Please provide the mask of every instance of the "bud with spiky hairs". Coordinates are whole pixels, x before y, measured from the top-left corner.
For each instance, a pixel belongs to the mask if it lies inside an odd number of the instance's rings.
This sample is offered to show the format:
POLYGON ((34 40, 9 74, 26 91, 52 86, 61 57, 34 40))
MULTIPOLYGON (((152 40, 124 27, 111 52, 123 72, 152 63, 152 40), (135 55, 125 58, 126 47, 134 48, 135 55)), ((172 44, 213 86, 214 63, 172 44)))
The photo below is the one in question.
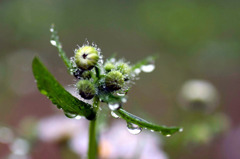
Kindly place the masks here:
POLYGON ((127 63, 121 62, 123 63, 119 63, 117 66, 117 70, 119 70, 123 75, 127 75, 130 74, 131 69, 129 65, 127 63))
POLYGON ((95 96, 96 92, 96 90, 93 84, 88 80, 81 80, 77 83, 77 87, 79 91, 80 96, 83 98, 88 100, 91 99, 95 96))
POLYGON ((110 62, 106 62, 104 66, 105 71, 108 72, 109 72, 115 68, 115 65, 114 64, 110 62))
POLYGON ((105 78, 105 83, 107 90, 111 91, 115 91, 121 89, 124 83, 124 77, 120 71, 112 71, 108 73, 105 78))
POLYGON ((75 62, 78 68, 81 68, 83 70, 90 70, 95 66, 96 66, 97 63, 99 59, 99 54, 98 50, 95 47, 91 46, 86 46, 88 45, 78 48, 80 49, 75 50, 75 62))

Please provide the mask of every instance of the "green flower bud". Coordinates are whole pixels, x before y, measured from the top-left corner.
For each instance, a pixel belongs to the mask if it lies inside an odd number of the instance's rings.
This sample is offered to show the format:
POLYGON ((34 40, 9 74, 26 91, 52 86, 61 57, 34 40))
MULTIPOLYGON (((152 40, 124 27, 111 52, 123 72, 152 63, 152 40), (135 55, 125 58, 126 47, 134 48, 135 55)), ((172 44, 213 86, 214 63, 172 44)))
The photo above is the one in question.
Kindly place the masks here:
POLYGON ((89 70, 93 68, 97 63, 99 59, 99 55, 97 49, 95 47, 89 46, 84 46, 80 48, 75 51, 76 52, 75 57, 75 62, 77 66, 83 70, 89 70))
POLYGON ((82 78, 86 79, 90 79, 92 75, 91 76, 91 71, 84 71, 81 75, 82 78))
POLYGON ((116 67, 115 66, 114 64, 110 62, 106 62, 105 66, 104 64, 104 69, 108 72, 109 72, 116 67))
POLYGON ((117 70, 119 70, 123 75, 127 75, 130 74, 131 69, 129 65, 126 63, 121 63, 117 66, 117 70))
POLYGON ((96 92, 94 85, 89 81, 87 80, 81 80, 77 83, 77 87, 79 90, 79 94, 80 94, 82 98, 87 99, 88 99, 88 100, 93 98, 96 92))
POLYGON ((110 91, 115 91, 121 89, 121 88, 124 83, 124 78, 121 72, 117 71, 113 71, 109 72, 106 76, 105 81, 106 88, 110 91))

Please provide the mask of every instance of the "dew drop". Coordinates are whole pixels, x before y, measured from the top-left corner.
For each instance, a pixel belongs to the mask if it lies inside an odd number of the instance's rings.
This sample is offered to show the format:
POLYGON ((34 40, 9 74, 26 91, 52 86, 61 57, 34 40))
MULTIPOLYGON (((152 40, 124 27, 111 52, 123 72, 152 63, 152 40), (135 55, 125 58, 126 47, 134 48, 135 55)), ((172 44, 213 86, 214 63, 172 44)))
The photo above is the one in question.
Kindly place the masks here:
POLYGON ((78 114, 75 118, 75 119, 80 120, 82 117, 79 115, 78 114))
POLYGON ((143 65, 141 68, 141 70, 144 72, 148 72, 146 73, 151 72, 155 69, 155 65, 151 64, 147 65, 143 65))
POLYGON ((149 130, 152 132, 154 132, 154 130, 149 130))
POLYGON ((137 125, 136 125, 132 123, 127 123, 127 128, 130 133, 135 135, 139 134, 142 130, 142 128, 137 125))
POLYGON ((117 118, 119 118, 119 116, 115 113, 112 111, 111 112, 112 117, 117 118))
POLYGON ((171 135, 169 134, 167 134, 166 137, 171 137, 171 135))
POLYGON ((76 118, 77 116, 77 114, 70 113, 68 112, 64 112, 65 116, 69 118, 76 118))
POLYGON ((50 42, 53 46, 57 46, 57 42, 54 40, 50 40, 50 42))
POLYGON ((121 99, 122 103, 126 103, 127 101, 127 99, 125 98, 123 98, 121 99))
POLYGON ((54 28, 52 26, 50 29, 50 32, 54 32, 54 28))
POLYGON ((140 72, 141 74, 141 69, 138 68, 134 70, 135 74, 137 74, 137 76, 140 72))
POLYGON ((183 128, 181 128, 180 127, 179 132, 183 132, 183 128))
POLYGON ((118 96, 125 96, 125 93, 117 93, 118 96))
POLYGON ((120 104, 118 103, 114 103, 116 104, 110 104, 108 105, 110 109, 114 111, 115 110, 117 110, 120 106, 120 104))

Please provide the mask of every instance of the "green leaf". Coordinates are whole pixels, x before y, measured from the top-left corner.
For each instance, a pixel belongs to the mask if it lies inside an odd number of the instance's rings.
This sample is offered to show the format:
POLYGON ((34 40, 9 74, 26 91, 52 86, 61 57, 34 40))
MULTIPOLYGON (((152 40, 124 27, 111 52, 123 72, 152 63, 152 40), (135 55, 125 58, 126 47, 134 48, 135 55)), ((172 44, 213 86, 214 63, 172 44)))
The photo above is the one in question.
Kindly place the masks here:
POLYGON ((93 110, 91 105, 84 102, 71 95, 70 93, 63 88, 53 76, 41 62, 38 58, 35 57, 32 63, 32 67, 33 73, 37 83, 38 88, 40 92, 48 97, 52 102, 54 104, 60 109, 63 109, 64 112, 67 113, 75 114, 83 116, 90 120, 95 118, 95 113, 93 110))
POLYGON ((52 34, 51 33, 51 38, 50 43, 58 49, 59 54, 67 68, 68 68, 69 73, 71 73, 71 69, 73 68, 71 63, 68 57, 67 57, 65 52, 63 51, 62 46, 59 40, 59 36, 58 35, 54 24, 52 24, 50 30, 50 31, 52 34))
POLYGON ((181 132, 183 129, 178 127, 174 127, 160 126, 147 121, 128 112, 121 108, 119 109, 114 111, 118 116, 125 120, 126 120, 126 122, 135 124, 142 128, 145 128, 153 131, 160 132, 165 136, 171 136, 173 134, 177 132, 181 132))
POLYGON ((150 56, 141 61, 140 61, 134 65, 132 67, 133 72, 135 69, 140 69, 143 65, 147 65, 152 64, 154 63, 156 58, 157 58, 157 54, 156 56, 150 56))

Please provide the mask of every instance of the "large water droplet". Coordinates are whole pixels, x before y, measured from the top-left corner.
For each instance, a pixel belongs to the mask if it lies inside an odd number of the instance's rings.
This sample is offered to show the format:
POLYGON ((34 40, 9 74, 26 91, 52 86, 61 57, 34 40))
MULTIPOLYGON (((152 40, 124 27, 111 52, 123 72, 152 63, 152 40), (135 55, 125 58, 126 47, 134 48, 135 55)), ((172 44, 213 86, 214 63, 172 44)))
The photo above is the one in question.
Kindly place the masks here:
POLYGON ((129 132, 132 134, 136 135, 140 133, 142 130, 142 128, 137 125, 136 125, 132 123, 127 123, 127 127, 129 132))
POLYGON ((50 42, 53 46, 57 46, 57 42, 54 40, 50 40, 50 42))
POLYGON ((120 104, 118 103, 114 103, 116 104, 110 104, 108 105, 110 109, 114 111, 115 110, 117 110, 120 106, 120 104))
POLYGON ((64 112, 65 116, 69 118, 76 118, 77 116, 77 114, 72 113, 68 112, 64 112))
POLYGON ((112 117, 117 118, 119 118, 119 116, 115 113, 112 111, 111 112, 112 117))
POLYGON ((144 72, 148 72, 146 73, 151 72, 155 69, 155 65, 151 64, 147 65, 145 65, 141 66, 141 70, 144 72))
POLYGON ((168 137, 172 137, 171 136, 170 134, 168 134, 164 136, 168 137))

